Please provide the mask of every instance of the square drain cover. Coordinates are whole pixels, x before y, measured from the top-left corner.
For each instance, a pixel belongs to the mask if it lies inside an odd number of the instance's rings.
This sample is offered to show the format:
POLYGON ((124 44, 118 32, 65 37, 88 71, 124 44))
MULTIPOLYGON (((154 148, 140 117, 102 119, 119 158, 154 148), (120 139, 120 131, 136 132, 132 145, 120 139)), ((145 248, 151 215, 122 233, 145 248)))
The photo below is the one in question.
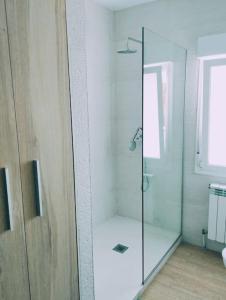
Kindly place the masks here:
POLYGON ((122 254, 128 250, 128 247, 121 244, 119 244, 115 246, 112 250, 122 254))

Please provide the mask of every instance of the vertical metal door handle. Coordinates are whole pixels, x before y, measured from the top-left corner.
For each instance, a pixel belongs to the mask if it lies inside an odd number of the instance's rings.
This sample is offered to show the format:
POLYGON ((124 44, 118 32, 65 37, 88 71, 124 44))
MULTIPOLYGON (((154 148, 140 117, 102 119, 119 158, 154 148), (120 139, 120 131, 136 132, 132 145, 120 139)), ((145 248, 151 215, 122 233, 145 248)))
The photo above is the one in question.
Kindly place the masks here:
POLYGON ((35 184, 35 193, 36 203, 37 215, 41 217, 43 216, 43 211, 42 198, 41 181, 40 164, 41 163, 37 160, 34 160, 33 163, 34 180, 35 184))
POLYGON ((7 202, 7 225, 9 230, 13 231, 13 214, 12 207, 11 192, 10 188, 9 173, 8 168, 3 168, 3 173, 5 189, 5 193, 7 202))

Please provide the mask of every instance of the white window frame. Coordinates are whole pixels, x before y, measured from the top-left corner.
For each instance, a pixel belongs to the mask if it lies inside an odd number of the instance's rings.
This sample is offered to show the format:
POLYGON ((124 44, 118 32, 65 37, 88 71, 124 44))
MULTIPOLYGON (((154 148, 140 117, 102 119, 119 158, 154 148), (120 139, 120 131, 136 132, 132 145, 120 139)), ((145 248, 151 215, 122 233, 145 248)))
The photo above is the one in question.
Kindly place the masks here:
POLYGON ((170 147, 170 142, 171 140, 170 135, 172 123, 172 111, 173 107, 172 103, 173 93, 173 64, 170 60, 157 63, 149 64, 144 66, 144 74, 155 73, 157 74, 158 98, 161 101, 158 101, 159 121, 159 127, 160 149, 160 158, 146 157, 148 159, 155 160, 160 162, 164 164, 169 161, 170 147), (163 72, 166 72, 167 80, 167 97, 168 105, 166 125, 164 122, 164 118, 163 113, 164 113, 163 100, 163 72), (165 137, 164 139, 163 129, 164 125, 165 125, 165 137))
POLYGON ((199 68, 200 71, 199 76, 199 82, 198 105, 197 128, 196 149, 195 172, 199 174, 219 176, 226 177, 226 167, 210 165, 208 162, 208 143, 209 121, 209 112, 210 90, 210 77, 211 67, 215 66, 226 65, 226 58, 218 57, 211 57, 211 56, 206 58, 200 59, 200 63, 199 68))
POLYGON ((162 67, 160 66, 149 66, 144 68, 144 74, 156 74, 157 78, 157 85, 158 103, 158 111, 159 129, 159 140, 160 146, 159 144, 160 150, 160 158, 152 157, 148 157, 146 158, 154 159, 158 160, 162 158, 164 153, 164 144, 163 125, 164 125, 163 120, 163 105, 162 96, 163 98, 162 89, 162 67))

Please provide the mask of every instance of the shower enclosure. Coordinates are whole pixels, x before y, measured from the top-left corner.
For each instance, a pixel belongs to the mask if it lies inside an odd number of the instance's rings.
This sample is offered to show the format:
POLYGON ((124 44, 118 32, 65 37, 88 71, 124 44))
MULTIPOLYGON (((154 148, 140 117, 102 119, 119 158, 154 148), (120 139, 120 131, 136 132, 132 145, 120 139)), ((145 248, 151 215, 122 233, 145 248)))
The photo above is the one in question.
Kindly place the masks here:
MULTIPOLYGON (((183 161, 183 126, 186 50, 172 42, 147 29, 143 28, 140 37, 129 33, 126 39, 117 38, 115 44, 113 70, 111 79, 112 113, 110 136, 110 148, 108 147, 108 160, 105 165, 106 169, 110 161, 111 166, 103 177, 104 182, 98 182, 94 179, 96 185, 100 184, 100 190, 104 193, 107 185, 111 186, 111 192, 103 197, 104 201, 100 202, 101 193, 97 196, 93 192, 93 245, 95 296, 96 300, 130 300, 135 298, 166 256, 180 239, 181 235, 183 161), (110 207, 110 197, 113 212, 100 222, 95 221, 99 209, 103 211, 106 204, 110 207)), ((97 177, 97 172, 92 176, 97 177)), ((95 126, 95 134, 98 132, 95 126)))

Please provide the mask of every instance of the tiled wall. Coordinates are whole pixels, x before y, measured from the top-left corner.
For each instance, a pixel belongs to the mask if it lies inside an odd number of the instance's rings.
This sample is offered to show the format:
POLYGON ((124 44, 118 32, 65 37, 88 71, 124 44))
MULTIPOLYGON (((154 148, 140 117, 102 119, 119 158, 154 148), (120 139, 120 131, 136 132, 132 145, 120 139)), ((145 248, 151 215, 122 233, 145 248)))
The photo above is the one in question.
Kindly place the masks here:
MULTIPOLYGON (((115 149, 116 171, 115 191, 118 205, 118 214, 123 216, 130 217, 141 220, 142 212, 142 193, 141 189, 142 179, 142 158, 141 145, 139 145, 134 152, 129 151, 129 144, 137 129, 137 128, 142 126, 142 50, 141 45, 130 41, 129 47, 137 49, 137 54, 118 54, 117 49, 126 49, 126 38, 116 36, 116 41, 115 45, 116 49, 115 53, 116 61, 116 89, 114 114, 115 126, 116 130, 115 141, 116 148, 115 149)), ((138 39, 142 39, 140 35, 138 39)))
MULTIPOLYGON (((185 50, 172 44, 172 43, 145 29, 145 64, 149 64, 158 62, 173 61, 174 71, 172 92, 172 96, 169 100, 170 111, 169 114, 172 120, 170 130, 170 144, 172 145, 167 152, 170 157, 167 161, 145 159, 147 168, 145 172, 155 175, 150 181, 150 188, 144 194, 144 213, 145 221, 157 226, 180 233, 181 216, 182 160, 183 132, 183 108, 185 69, 185 50), (177 124, 181 124, 180 128, 177 124)), ((128 147, 130 140, 138 126, 142 126, 142 61, 141 44, 130 42, 130 47, 138 50, 136 54, 124 55, 117 55, 117 63, 116 100, 117 106, 115 110, 117 116, 116 123, 118 127, 117 170, 116 192, 118 204, 118 213, 123 216, 135 218, 141 221, 142 213, 142 193, 141 189, 142 177, 142 159, 141 146, 140 144, 134 152, 130 152, 128 147)), ((125 32, 123 27, 119 29, 117 26, 116 37, 119 49, 124 39, 124 48, 126 43, 126 37, 131 36, 139 40, 142 39, 142 29, 140 26, 136 32, 131 31, 125 32)), ((118 25, 117 12, 116 14, 117 23, 118 25)))
POLYGON ((114 17, 113 12, 107 9, 91 0, 86 0, 86 38, 87 60, 88 103, 89 117, 90 139, 91 188, 92 192, 92 206, 93 224, 95 225, 103 222, 107 219, 113 216, 116 212, 116 199, 114 189, 115 164, 114 159, 114 146, 113 139, 114 129, 113 118, 114 96, 115 89, 114 80, 114 17))

